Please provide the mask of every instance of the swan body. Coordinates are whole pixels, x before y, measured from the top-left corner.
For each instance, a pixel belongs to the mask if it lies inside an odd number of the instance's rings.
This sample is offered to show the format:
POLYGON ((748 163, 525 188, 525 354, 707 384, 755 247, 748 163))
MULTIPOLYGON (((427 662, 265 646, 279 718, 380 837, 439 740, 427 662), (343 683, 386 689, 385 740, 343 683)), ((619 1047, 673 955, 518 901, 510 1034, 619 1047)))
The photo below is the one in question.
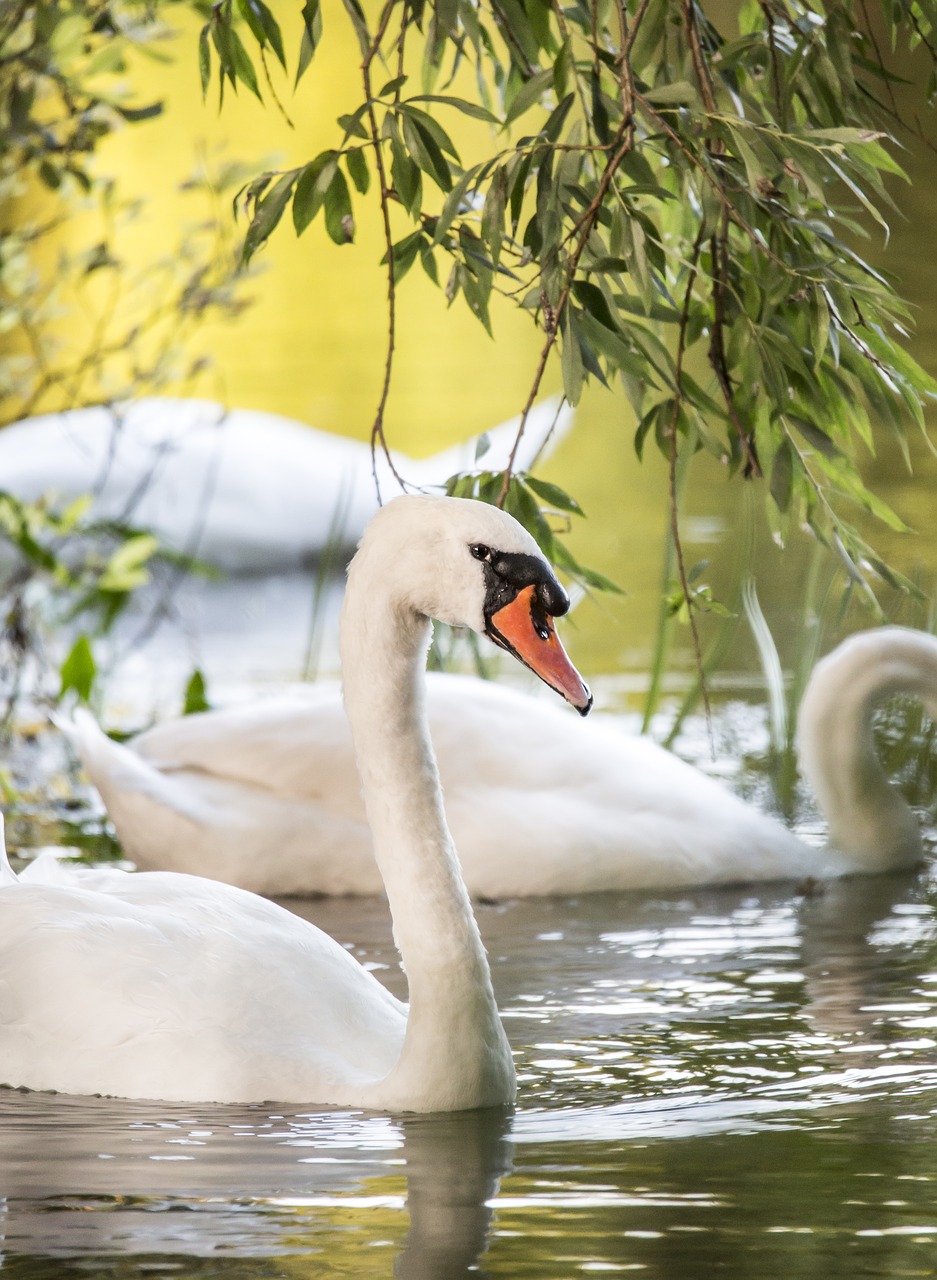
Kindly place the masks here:
POLYGON ((389 504, 372 520, 349 571, 341 631, 344 690, 374 843, 409 984, 409 1006, 395 999, 334 940, 284 909, 236 887, 180 873, 71 869, 42 857, 18 879, 5 862, 0 867, 0 1083, 37 1089, 194 1101, 243 1102, 271 1100, 423 1111, 450 1110, 508 1103, 516 1091, 511 1055, 494 1000, 487 962, 446 823, 423 708, 422 680, 432 616, 476 628, 516 654, 585 714, 592 700, 557 640, 551 621, 569 602, 532 539, 506 514, 478 503, 448 498, 402 497, 389 504))
MULTIPOLYGON (((233 572, 283 570, 313 561, 329 544, 352 548, 377 507, 371 447, 264 411, 225 408, 217 403, 190 399, 146 398, 117 408, 89 407, 22 420, 0 431, 0 487, 24 501, 35 501, 48 492, 64 502, 89 493, 95 497, 92 515, 149 528, 166 544, 233 572)), ((571 426, 573 412, 554 398, 535 406, 528 418, 515 469, 527 469, 557 443, 571 426)), ((453 472, 474 466, 475 440, 419 461, 394 453, 395 469, 414 487, 441 486, 453 472)), ((515 439, 519 418, 492 429, 481 465, 494 470, 504 467, 515 439)), ((383 493, 393 493, 397 486, 382 455, 376 463, 383 493)))
MULTIPOLYGON (((828 847, 816 849, 708 777, 649 740, 627 735, 599 718, 574 722, 558 707, 492 681, 431 673, 427 680, 427 714, 446 799, 447 815, 471 894, 491 898, 830 876, 910 865, 922 856, 917 820, 883 774, 872 745, 871 719, 874 703, 895 692, 915 693, 937 711, 937 638, 896 627, 854 635, 815 667, 800 709, 799 753, 803 769, 829 825, 828 847)), ((106 738, 87 711, 63 724, 101 795, 127 854, 140 866, 196 871, 267 894, 373 894, 382 888, 358 791, 351 737, 336 687, 311 686, 296 693, 159 724, 124 746, 106 738)))

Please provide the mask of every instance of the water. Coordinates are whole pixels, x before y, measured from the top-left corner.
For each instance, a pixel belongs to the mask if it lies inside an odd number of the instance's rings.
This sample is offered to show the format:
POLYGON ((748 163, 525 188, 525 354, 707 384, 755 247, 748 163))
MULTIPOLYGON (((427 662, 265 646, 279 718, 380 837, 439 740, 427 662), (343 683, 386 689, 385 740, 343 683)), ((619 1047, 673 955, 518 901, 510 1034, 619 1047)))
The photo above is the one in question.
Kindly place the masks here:
MULTIPOLYGON (((479 905, 478 914, 518 1068, 520 1095, 516 1111, 416 1117, 272 1107, 189 1106, 0 1092, 0 1250, 4 1273, 16 1277, 391 1277, 450 1280, 469 1274, 542 1280, 631 1272, 662 1279, 714 1273, 743 1277, 931 1276, 937 1272, 937 928, 934 877, 923 872, 838 883, 810 896, 792 885, 479 905)), ((394 990, 404 991, 384 904, 374 899, 289 904, 342 940, 394 990)))

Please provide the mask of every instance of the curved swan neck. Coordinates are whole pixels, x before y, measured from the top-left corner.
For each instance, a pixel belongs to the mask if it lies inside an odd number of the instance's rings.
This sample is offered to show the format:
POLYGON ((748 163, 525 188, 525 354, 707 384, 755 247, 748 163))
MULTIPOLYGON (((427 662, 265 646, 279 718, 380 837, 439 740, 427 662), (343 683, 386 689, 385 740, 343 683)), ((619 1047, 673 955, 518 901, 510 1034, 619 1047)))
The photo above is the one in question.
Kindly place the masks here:
POLYGON ((351 727, 376 858, 388 896, 396 940, 408 978, 410 1005, 405 1043, 400 1060, 381 1088, 385 1098, 390 1084, 399 1092, 399 1107, 439 1110, 504 1103, 514 1097, 513 1065, 492 990, 488 964, 444 814, 440 784, 424 708, 424 670, 431 629, 429 619, 394 597, 385 577, 370 572, 361 551, 352 566, 342 615, 341 638, 344 700, 351 727))
POLYGON ((876 754, 872 732, 873 713, 877 704, 891 696, 905 694, 919 698, 932 717, 937 717, 937 640, 932 636, 901 628, 884 628, 852 637, 817 665, 805 692, 799 713, 798 748, 803 771, 829 824, 829 843, 849 855, 854 870, 873 871, 911 865, 921 858, 922 848, 918 822, 896 788, 889 783, 876 754))

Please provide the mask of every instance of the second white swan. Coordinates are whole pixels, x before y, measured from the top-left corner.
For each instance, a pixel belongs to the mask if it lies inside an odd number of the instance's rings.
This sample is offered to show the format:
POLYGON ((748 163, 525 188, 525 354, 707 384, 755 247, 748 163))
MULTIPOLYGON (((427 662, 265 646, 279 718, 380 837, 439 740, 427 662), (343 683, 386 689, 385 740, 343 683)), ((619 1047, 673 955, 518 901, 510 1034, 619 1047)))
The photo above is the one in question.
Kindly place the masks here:
MULTIPOLYGON (((447 813, 471 893, 489 898, 830 876, 911 866, 922 853, 919 824, 876 760, 871 731, 874 705, 891 694, 912 693, 937 715, 937 638, 893 626, 853 636, 816 666, 799 710, 799 761, 829 826, 827 847, 818 850, 714 781, 647 739, 629 736, 599 719, 575 722, 558 707, 493 682, 430 673, 427 686, 429 723, 445 790, 447 813)), ((88 713, 79 713, 68 732, 101 795, 127 854, 139 865, 200 872, 265 894, 376 893, 382 888, 358 791, 350 733, 336 688, 312 687, 299 693, 163 723, 123 746, 106 738, 88 713)))
MULTIPOLYGON (((95 518, 126 521, 152 530, 169 547, 192 554, 232 572, 283 572, 317 559, 330 544, 352 549, 377 506, 374 467, 387 493, 397 489, 381 452, 373 460, 369 445, 267 412, 223 406, 209 401, 153 397, 110 408, 96 405, 24 420, 0 430, 0 478, 3 488, 25 502, 49 494, 62 504, 91 493, 95 518)), ((571 427, 574 412, 554 398, 532 407, 514 464, 517 469, 528 469, 536 458, 545 458, 571 427)), ((442 486, 453 472, 472 467, 478 441, 471 441, 420 460, 393 453, 394 469, 415 487, 442 486)), ((515 418, 486 432, 488 447, 479 464, 496 471, 506 466, 520 421, 515 418)))

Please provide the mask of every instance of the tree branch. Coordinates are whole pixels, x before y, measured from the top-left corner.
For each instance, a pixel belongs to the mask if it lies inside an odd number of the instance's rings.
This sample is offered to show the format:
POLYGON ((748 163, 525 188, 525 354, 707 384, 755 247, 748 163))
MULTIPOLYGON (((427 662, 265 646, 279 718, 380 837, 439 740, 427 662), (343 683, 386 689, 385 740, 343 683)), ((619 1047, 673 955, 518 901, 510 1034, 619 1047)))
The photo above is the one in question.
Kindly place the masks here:
POLYGON ((679 527, 679 514, 677 490, 678 424, 683 401, 682 378, 683 364, 692 295, 698 272, 698 264, 706 229, 705 222, 701 222, 693 247, 679 325, 677 350, 675 364, 675 392, 673 413, 669 429, 668 481, 672 535, 681 587, 686 605, 700 684, 700 688, 710 739, 711 751, 715 754, 712 730, 712 721, 699 635, 686 569, 679 527))
MULTIPOLYGON (((384 432, 384 415, 389 394, 396 341, 396 295, 394 274, 393 243, 389 207, 392 190, 388 182, 375 110, 371 79, 371 65, 378 52, 398 0, 387 0, 376 32, 361 67, 366 102, 369 133, 374 152, 379 188, 381 215, 387 267, 388 336, 383 380, 377 409, 370 436, 373 477, 379 504, 381 499, 377 468, 377 449, 381 448, 391 472, 402 488, 406 487, 393 462, 384 432)), ((404 13, 404 27, 408 19, 404 13)))

